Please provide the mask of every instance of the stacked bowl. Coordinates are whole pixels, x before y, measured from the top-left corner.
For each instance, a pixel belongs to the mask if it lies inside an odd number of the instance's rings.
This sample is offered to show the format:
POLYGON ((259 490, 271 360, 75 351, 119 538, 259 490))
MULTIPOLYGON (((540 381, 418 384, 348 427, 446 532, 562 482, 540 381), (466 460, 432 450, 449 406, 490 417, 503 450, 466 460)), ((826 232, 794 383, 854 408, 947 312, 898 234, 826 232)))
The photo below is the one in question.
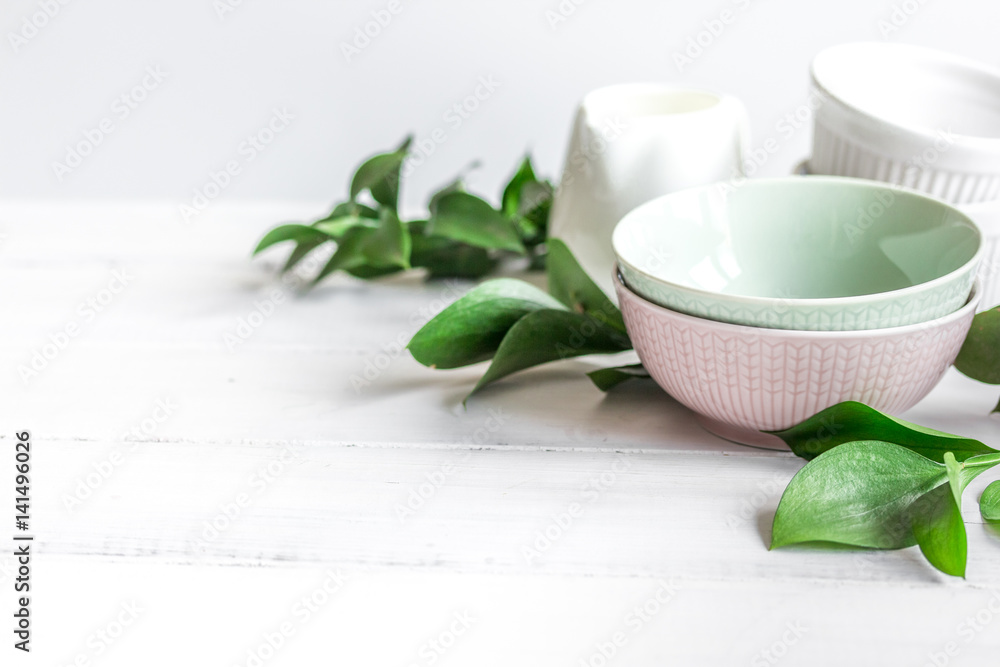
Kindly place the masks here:
POLYGON ((802 170, 808 173, 871 179, 921 191, 957 206, 975 220, 982 230, 986 247, 980 273, 983 308, 1000 303, 1000 70, 958 56, 913 45, 886 42, 843 44, 824 50, 815 57, 811 70, 811 105, 815 111, 812 154, 802 170))
POLYGON ((813 176, 723 183, 684 190, 655 199, 628 213, 615 228, 612 243, 618 263, 614 282, 628 332, 643 364, 662 388, 697 413, 704 427, 722 437, 754 445, 775 440, 760 432, 785 429, 836 403, 853 399, 890 413, 903 412, 927 395, 954 361, 967 334, 980 298, 974 283, 984 248, 979 228, 965 213, 935 197, 868 180, 826 176, 813 176))

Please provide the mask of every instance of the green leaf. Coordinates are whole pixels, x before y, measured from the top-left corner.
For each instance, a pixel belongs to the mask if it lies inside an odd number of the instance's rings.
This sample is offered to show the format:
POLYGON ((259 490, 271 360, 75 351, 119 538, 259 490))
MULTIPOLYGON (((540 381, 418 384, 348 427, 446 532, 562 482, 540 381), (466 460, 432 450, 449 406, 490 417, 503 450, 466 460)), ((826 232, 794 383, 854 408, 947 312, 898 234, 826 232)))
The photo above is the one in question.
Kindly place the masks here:
POLYGON ((992 522, 1000 522, 1000 481, 994 481, 986 487, 980 498, 980 507, 983 518, 987 521, 992 522))
POLYGON ((651 377, 642 364, 633 364, 624 366, 600 369, 587 374, 596 387, 605 392, 629 380, 638 379, 647 379, 651 377))
POLYGON ((486 249, 465 244, 441 237, 429 236, 415 232, 411 226, 412 241, 411 266, 427 268, 429 278, 446 278, 450 277, 475 279, 488 274, 497 266, 499 260, 486 249))
POLYGON ((481 163, 477 160, 466 166, 459 175, 446 185, 442 187, 432 195, 428 205, 428 209, 433 211, 441 197, 454 192, 466 192, 465 180, 470 172, 480 167, 481 163))
POLYGON ((302 242, 312 240, 318 240, 323 241, 330 240, 327 235, 307 225, 295 224, 285 224, 277 227, 269 231, 260 241, 252 254, 256 255, 271 246, 281 242, 290 241, 302 242))
POLYGON ((774 518, 771 548, 806 542, 825 542, 881 549, 898 549, 918 544, 929 562, 944 573, 964 577, 967 552, 967 538, 961 515, 961 496, 965 488, 976 476, 1000 463, 1000 453, 975 456, 961 463, 948 451, 943 456, 943 464, 932 461, 909 449, 892 443, 876 441, 855 441, 830 449, 806 464, 792 479, 781 498, 774 518))
POLYGON ((493 357, 505 336, 514 324, 527 314, 543 309, 562 308, 561 304, 547 294, 525 282, 512 279, 498 279, 481 284, 446 308, 418 331, 409 343, 408 348, 419 363, 434 368, 446 369, 460 367, 487 360, 493 357))
POLYGON ((381 277, 399 272, 405 269, 399 266, 387 266, 381 267, 364 264, 349 266, 344 269, 348 274, 358 278, 367 280, 381 277))
POLYGON ((408 229, 400 220, 394 211, 389 209, 383 209, 378 225, 364 246, 364 256, 368 263, 375 267, 385 268, 389 267, 410 268, 409 260, 411 249, 411 237, 408 229))
POLYGON ((369 236, 374 232, 370 228, 360 226, 349 229, 338 242, 337 249, 317 276, 313 279, 313 285, 336 271, 355 267, 364 264, 363 246, 369 236))
POLYGON ((536 224, 541 226, 547 219, 548 210, 550 209, 554 194, 554 187, 546 181, 532 181, 525 183, 522 187, 517 212, 520 216, 529 219, 536 224))
POLYGON ((955 363, 958 370, 969 377, 988 384, 1000 384, 1000 306, 980 313, 975 316, 972 326, 955 363))
POLYGON ((350 197, 352 202, 356 201, 358 195, 367 189, 375 201, 394 210, 397 208, 400 171, 408 152, 412 137, 407 137, 396 151, 376 155, 368 159, 357 169, 352 180, 350 190, 350 197))
MULTIPOLYGON (((410 223, 414 241, 411 261, 413 265, 427 268, 429 278, 477 278, 487 275, 495 269, 499 262, 499 257, 490 248, 461 242, 448 237, 431 235, 428 231, 429 221, 410 223)), ((433 194, 428 209, 432 211, 437 210, 439 201, 448 194, 465 192, 463 178, 459 177, 433 194)))
POLYGON ((328 275, 338 270, 345 270, 364 278, 381 276, 409 268, 410 238, 409 232, 390 208, 382 209, 382 217, 376 226, 356 225, 349 228, 339 240, 337 250, 313 282, 317 283, 328 275))
POLYGON ((518 230, 524 244, 538 257, 544 257, 544 245, 548 236, 549 219, 554 195, 554 189, 550 183, 541 181, 533 181, 523 184, 521 191, 521 196, 518 207, 518 214, 515 219, 518 230))
POLYGON ((806 542, 828 542, 882 549, 896 549, 916 544, 910 523, 910 508, 924 495, 947 481, 945 467, 903 447, 880 441, 859 441, 844 444, 829 450, 812 460, 795 475, 782 495, 774 519, 771 548, 806 542))
POLYGON ((293 268, 313 250, 327 242, 339 239, 351 228, 358 225, 375 226, 378 222, 354 214, 373 210, 367 207, 350 203, 339 204, 330 215, 308 226, 299 224, 288 224, 277 227, 269 231, 254 250, 254 255, 275 244, 286 241, 294 241, 296 244, 281 271, 285 273, 293 268))
POLYGON ((336 206, 331 214, 309 226, 298 224, 288 224, 279 226, 269 231, 254 250, 253 256, 275 244, 286 241, 294 241, 296 245, 282 269, 282 273, 289 271, 313 250, 327 242, 340 238, 351 228, 359 225, 376 226, 378 222, 367 217, 370 212, 377 218, 379 214, 369 207, 351 202, 346 202, 336 206))
POLYGON ((967 535, 961 512, 961 496, 964 486, 960 478, 960 465, 951 453, 944 455, 948 483, 938 487, 924 495, 910 511, 914 535, 923 554, 932 565, 941 571, 952 576, 965 577, 967 558, 967 535))
POLYGON ((427 225, 427 234, 447 238, 474 246, 509 251, 523 254, 525 249, 519 238, 514 224, 499 213, 486 201, 473 195, 459 191, 452 191, 439 197, 431 210, 431 215, 427 225))
POLYGON ((530 251, 530 261, 526 271, 533 272, 545 271, 546 267, 546 261, 547 257, 543 246, 537 246, 530 251))
POLYGON ((992 412, 993 413, 1000 413, 1000 402, 998 402, 998 404, 994 409, 992 412))
POLYGON ((545 244, 548 234, 548 222, 551 208, 553 192, 551 184, 538 182, 528 182, 522 189, 522 196, 520 204, 523 213, 515 218, 515 223, 523 244, 528 248, 531 259, 529 270, 545 269, 546 248, 545 244))
POLYGON ((1000 453, 993 453, 972 457, 961 462, 959 473, 959 477, 961 485, 962 492, 970 482, 984 472, 999 464, 1000 464, 1000 453))
POLYGON ((305 257, 313 250, 327 242, 333 242, 330 237, 323 237, 319 236, 307 240, 299 241, 292 252, 281 270, 282 273, 286 273, 292 269, 305 257))
POLYGON ((526 156, 505 187, 501 201, 501 213, 514 223, 517 232, 529 256, 529 270, 545 269, 545 243, 548 230, 548 220, 554 192, 552 184, 537 179, 532 166, 530 156, 526 156))
POLYGON ((953 452, 957 460, 963 461, 973 456, 997 452, 982 442, 926 428, 882 413, 862 403, 849 401, 828 408, 801 423, 786 430, 771 432, 786 442, 795 454, 808 460, 844 443, 862 440, 876 440, 900 445, 936 462, 943 463, 945 452, 953 452))
POLYGON ((334 239, 339 239, 351 228, 359 226, 374 228, 378 227, 379 220, 352 215, 330 218, 318 221, 313 224, 313 228, 320 231, 334 239))
POLYGON ((548 243, 547 271, 549 292, 572 310, 579 313, 585 313, 607 324, 621 332, 626 332, 624 321, 619 310, 597 286, 580 266, 566 245, 561 240, 551 239, 548 243))
POLYGON ((377 220, 380 214, 377 210, 361 203, 353 201, 347 201, 336 205, 328 216, 316 222, 321 222, 349 216, 354 216, 367 218, 377 220))
POLYGON ((537 181, 533 168, 530 156, 525 156, 518 168, 507 184, 502 195, 501 211, 508 217, 514 217, 521 214, 520 209, 520 205, 522 189, 525 184, 537 181))
POLYGON ((434 211, 437 207, 439 201, 447 195, 457 192, 465 192, 464 181, 460 176, 434 193, 429 201, 428 208, 430 211, 434 211))
POLYGON ((530 156, 526 156, 519 167, 506 186, 502 196, 501 211, 506 217, 517 220, 524 228, 525 233, 531 236, 544 235, 548 214, 554 192, 552 185, 546 181, 539 180, 534 173, 530 156))
POLYGON ((548 362, 591 354, 606 354, 620 352, 631 348, 628 338, 617 330, 587 315, 564 310, 545 309, 529 313, 518 320, 504 336, 489 368, 470 394, 475 393, 487 385, 515 372, 548 362))

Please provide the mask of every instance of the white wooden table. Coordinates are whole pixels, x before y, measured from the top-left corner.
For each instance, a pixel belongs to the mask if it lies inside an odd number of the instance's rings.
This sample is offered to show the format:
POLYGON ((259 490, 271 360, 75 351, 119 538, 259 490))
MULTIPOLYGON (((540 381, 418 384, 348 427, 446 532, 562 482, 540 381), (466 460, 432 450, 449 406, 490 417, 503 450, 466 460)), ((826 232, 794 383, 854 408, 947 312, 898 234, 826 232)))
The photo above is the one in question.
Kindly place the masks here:
MULTIPOLYGON (((339 277, 300 297, 273 278, 280 251, 251 264, 248 252, 269 224, 320 214, 324 205, 214 206, 185 227, 174 205, 6 205, 0 206, 3 328, 1 480, 12 496, 13 432, 30 428, 33 436, 34 630, 32 655, 13 651, 7 626, 0 664, 63 665, 566 665, 996 665, 1000 647, 1000 536, 982 524, 975 500, 992 475, 984 475, 965 495, 969 545, 968 580, 949 579, 933 570, 914 549, 897 552, 797 549, 768 552, 770 523, 780 492, 802 463, 788 452, 754 450, 703 433, 686 410, 650 384, 636 383, 603 396, 581 373, 606 359, 568 361, 518 375, 460 406, 483 367, 446 372, 428 371, 398 349, 429 312, 470 286, 397 279, 371 285, 339 277), (76 324, 75 335, 26 381, 18 371, 57 334, 76 324), (274 300, 275 288, 284 299, 265 318, 251 315, 274 300)), ((996 403, 996 391, 953 373, 907 418, 998 443, 998 422, 985 416, 996 403)), ((0 558, 0 609, 8 622, 14 603, 12 558, 0 558)))

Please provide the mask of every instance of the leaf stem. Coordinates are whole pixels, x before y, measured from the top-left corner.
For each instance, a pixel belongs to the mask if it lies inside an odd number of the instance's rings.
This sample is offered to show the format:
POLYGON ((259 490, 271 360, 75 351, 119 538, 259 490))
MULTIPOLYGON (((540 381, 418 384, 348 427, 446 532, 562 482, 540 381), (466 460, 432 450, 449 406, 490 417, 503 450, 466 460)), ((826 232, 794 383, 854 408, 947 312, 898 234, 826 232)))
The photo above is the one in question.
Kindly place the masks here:
POLYGON ((992 454, 985 454, 972 457, 963 462, 963 467, 970 468, 991 467, 1000 464, 1000 453, 994 453, 992 454))

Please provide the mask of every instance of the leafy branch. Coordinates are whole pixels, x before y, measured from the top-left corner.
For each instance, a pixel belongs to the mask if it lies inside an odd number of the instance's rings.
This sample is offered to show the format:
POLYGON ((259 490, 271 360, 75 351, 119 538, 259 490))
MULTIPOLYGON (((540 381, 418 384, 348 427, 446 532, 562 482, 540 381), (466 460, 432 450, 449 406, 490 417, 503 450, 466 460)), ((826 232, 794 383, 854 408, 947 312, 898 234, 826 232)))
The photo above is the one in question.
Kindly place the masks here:
POLYGON ((449 369, 492 360, 487 371, 472 390, 470 396, 489 384, 520 370, 557 360, 592 354, 612 354, 632 349, 620 311, 593 282, 581 268, 563 242, 552 238, 548 243, 547 269, 549 292, 545 292, 525 282, 512 279, 497 279, 481 284, 444 310, 415 334, 407 347, 417 361, 431 368, 449 369))
POLYGON ((429 278, 478 278, 491 273, 505 257, 527 257, 530 268, 538 269, 544 267, 547 226, 553 191, 549 182, 536 176, 529 155, 524 158, 503 190, 499 208, 467 191, 460 177, 432 195, 427 206, 429 214, 425 219, 402 220, 400 216, 398 202, 403 167, 409 154, 411 139, 407 138, 400 146, 391 152, 374 155, 359 166, 351 179, 348 200, 336 204, 328 215, 309 224, 283 224, 269 231, 256 246, 254 256, 279 243, 290 242, 295 244, 281 271, 290 271, 313 251, 327 244, 335 245, 336 250, 313 280, 314 284, 338 270, 363 279, 371 279, 414 268, 424 268, 429 278))
MULTIPOLYGON (((928 429, 883 414, 859 403, 847 402, 827 409, 795 427, 777 433, 796 454, 810 461, 793 478, 780 499, 773 523, 771 548, 809 542, 832 543, 879 549, 899 549, 916 545, 932 565, 946 574, 965 577, 967 557, 967 536, 961 513, 961 494, 974 478, 1000 463, 1000 453, 978 441, 928 429)), ((1000 487, 995 482, 981 498, 983 516, 1000 516, 1000 487)))

